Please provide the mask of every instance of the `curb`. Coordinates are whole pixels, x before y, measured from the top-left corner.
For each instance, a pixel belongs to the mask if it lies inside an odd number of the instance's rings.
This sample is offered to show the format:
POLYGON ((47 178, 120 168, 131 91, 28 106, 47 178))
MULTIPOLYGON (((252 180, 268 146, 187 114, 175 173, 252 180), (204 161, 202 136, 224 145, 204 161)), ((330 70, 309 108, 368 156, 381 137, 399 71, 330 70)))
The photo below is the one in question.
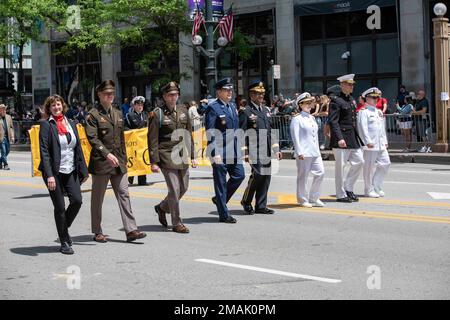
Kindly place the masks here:
MULTIPOLYGON (((390 159, 392 163, 414 163, 429 164, 450 165, 450 153, 444 154, 445 153, 433 154, 411 153, 402 153, 390 152, 390 159)), ((334 161, 334 155, 332 151, 323 151, 322 156, 323 160, 328 161, 334 161)), ((292 159, 292 151, 282 151, 284 159, 292 159)))

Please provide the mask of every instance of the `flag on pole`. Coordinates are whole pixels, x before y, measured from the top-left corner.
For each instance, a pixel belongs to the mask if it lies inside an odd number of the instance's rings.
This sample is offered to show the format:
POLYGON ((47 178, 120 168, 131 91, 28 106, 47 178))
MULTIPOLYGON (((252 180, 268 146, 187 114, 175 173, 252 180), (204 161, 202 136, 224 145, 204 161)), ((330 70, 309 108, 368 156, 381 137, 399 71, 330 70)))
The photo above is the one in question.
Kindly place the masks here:
POLYGON ((230 43, 233 39, 234 21, 234 20, 232 8, 232 4, 229 9, 222 19, 220 20, 219 24, 219 28, 220 36, 226 38, 230 43))
MULTIPOLYGON (((196 13, 194 19, 192 31, 192 38, 194 38, 198 33, 202 25, 205 25, 205 20, 202 13, 199 8, 197 3, 197 8, 196 13)), ((206 30, 206 25, 205 28, 206 30)))

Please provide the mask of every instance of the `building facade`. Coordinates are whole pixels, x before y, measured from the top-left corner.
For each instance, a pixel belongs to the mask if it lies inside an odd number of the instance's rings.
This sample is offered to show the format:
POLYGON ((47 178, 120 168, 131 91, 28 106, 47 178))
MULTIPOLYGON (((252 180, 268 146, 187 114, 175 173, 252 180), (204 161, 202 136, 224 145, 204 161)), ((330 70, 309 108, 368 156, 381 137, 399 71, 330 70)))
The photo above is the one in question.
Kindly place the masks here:
MULTIPOLYGON (((315 93, 322 93, 330 86, 337 83, 336 78, 342 74, 355 73, 357 82, 354 95, 358 95, 370 86, 379 86, 392 106, 397 95, 400 84, 406 85, 408 91, 415 91, 424 88, 430 101, 434 101, 433 90, 433 54, 432 29, 433 5, 439 1, 423 0, 291 0, 234 0, 235 26, 247 34, 254 34, 256 38, 255 50, 250 61, 242 62, 229 49, 218 60, 218 77, 233 76, 236 82, 237 94, 246 94, 245 89, 248 83, 258 77, 268 84, 270 90, 291 97, 297 92, 308 91, 315 93), (380 8, 380 28, 369 29, 367 23, 374 22, 372 11, 368 13, 367 8, 373 4, 380 8), (272 64, 281 65, 281 79, 272 81, 272 64)), ((180 68, 189 73, 196 83, 202 83, 201 59, 189 46, 180 47, 180 56, 188 56, 187 62, 194 65, 193 69, 188 68, 188 64, 181 64, 180 68)), ((188 98, 200 98, 204 92, 201 87, 189 80, 182 82, 183 93, 188 98)), ((228 7, 231 1, 225 1, 225 7, 228 7)))

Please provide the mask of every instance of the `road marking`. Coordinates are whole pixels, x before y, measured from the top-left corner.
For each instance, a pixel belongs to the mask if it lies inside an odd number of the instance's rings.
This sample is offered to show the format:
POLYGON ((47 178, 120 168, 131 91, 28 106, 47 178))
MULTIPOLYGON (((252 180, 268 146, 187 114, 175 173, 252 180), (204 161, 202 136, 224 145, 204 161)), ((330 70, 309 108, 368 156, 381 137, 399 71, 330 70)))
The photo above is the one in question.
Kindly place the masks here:
MULTIPOLYGON (((294 211, 297 213, 317 213, 333 215, 355 216, 360 217, 384 219, 421 222, 438 223, 450 224, 450 218, 438 216, 424 216, 411 214, 407 214, 383 212, 360 210, 353 210, 325 207, 327 208, 300 208, 290 199, 279 199, 279 204, 268 205, 274 208, 279 207, 278 209, 283 210, 294 211)), ((39 189, 47 189, 44 184, 35 184, 23 182, 7 181, 0 181, 0 185, 15 186, 39 189)), ((129 192, 131 197, 151 199, 165 199, 166 193, 129 192)), ((212 205, 211 198, 184 196, 181 201, 197 203, 208 203, 212 205)), ((240 206, 240 201, 230 200, 228 204, 238 207, 240 206)), ((113 190, 109 190, 105 193, 109 196, 113 196, 113 190)), ((211 206, 213 210, 215 210, 215 206, 211 206)), ((82 192, 86 192, 86 190, 82 190, 82 192)))
MULTIPOLYGON (((450 193, 441 193, 431 192, 427 192, 433 199, 438 200, 450 200, 450 193)), ((450 204, 449 205, 450 207, 450 204)))
POLYGON ((254 271, 266 273, 279 275, 284 276, 303 279, 323 282, 336 284, 342 282, 342 280, 313 276, 294 273, 281 271, 270 269, 250 266, 225 262, 215 260, 205 259, 197 259, 194 261, 200 262, 218 265, 236 268, 254 271))

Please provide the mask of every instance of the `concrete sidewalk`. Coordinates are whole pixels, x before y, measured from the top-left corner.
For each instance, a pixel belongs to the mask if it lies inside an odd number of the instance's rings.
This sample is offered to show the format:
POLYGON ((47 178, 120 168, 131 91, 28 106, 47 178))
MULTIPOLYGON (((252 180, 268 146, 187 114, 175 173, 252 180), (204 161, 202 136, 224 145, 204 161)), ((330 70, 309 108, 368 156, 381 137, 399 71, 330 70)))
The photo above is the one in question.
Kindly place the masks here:
MULTIPOLYGON (((435 164, 450 165, 450 153, 428 153, 410 152, 406 153, 402 151, 397 149, 389 150, 391 162, 396 163, 412 163, 435 164)), ((324 160, 334 161, 334 155, 332 150, 326 150, 321 152, 324 160)), ((292 157, 292 151, 288 150, 283 150, 283 155, 286 159, 292 157)))
MULTIPOLYGON (((396 163, 414 163, 433 164, 437 164, 450 165, 450 153, 423 153, 413 152, 405 153, 398 149, 389 150, 391 162, 396 163)), ((30 152, 30 145, 22 144, 17 144, 15 145, 11 145, 11 151, 23 151, 30 152)), ((324 160, 334 161, 334 156, 332 150, 326 150, 322 152, 324 160)), ((283 150, 283 155, 285 159, 292 158, 292 150, 283 150)))

